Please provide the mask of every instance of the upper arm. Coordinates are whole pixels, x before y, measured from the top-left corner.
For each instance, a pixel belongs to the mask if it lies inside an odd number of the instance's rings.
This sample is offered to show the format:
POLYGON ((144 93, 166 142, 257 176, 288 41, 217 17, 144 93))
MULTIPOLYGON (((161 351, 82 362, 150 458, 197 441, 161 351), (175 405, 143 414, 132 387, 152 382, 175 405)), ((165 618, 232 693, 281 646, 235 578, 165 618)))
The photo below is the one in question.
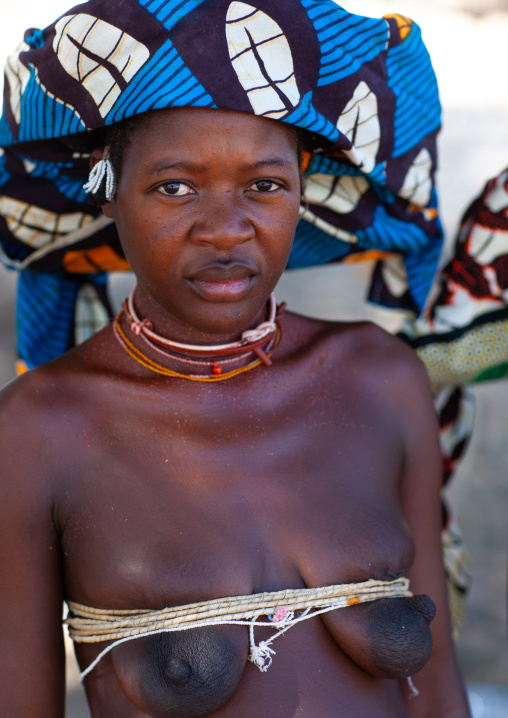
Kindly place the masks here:
POLYGON ((411 718, 431 716, 435 718, 448 717, 464 718, 469 715, 467 704, 455 658, 451 632, 445 575, 442 557, 441 538, 441 461, 438 434, 438 423, 425 370, 418 360, 404 349, 405 360, 398 368, 400 424, 403 438, 404 452, 404 467, 400 490, 402 509, 415 543, 415 556, 413 564, 408 574, 413 594, 427 594, 436 604, 436 616, 431 625, 433 640, 432 656, 424 669, 418 673, 414 682, 420 693, 418 699, 408 702, 407 707, 411 718))
POLYGON ((44 433, 38 431, 37 410, 30 414, 30 402, 25 393, 8 388, 0 403, 0 563, 0 718, 58 718, 64 714, 64 655, 61 624, 62 602, 62 575, 58 534, 53 518, 53 501, 49 478, 50 468, 47 461, 49 446, 45 444, 44 433))

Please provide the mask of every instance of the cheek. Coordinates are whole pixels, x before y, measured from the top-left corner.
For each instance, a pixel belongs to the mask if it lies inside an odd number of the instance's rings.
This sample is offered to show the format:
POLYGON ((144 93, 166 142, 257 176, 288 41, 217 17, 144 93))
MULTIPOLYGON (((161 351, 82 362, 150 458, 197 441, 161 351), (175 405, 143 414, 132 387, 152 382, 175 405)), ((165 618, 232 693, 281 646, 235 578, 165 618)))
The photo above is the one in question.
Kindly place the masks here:
POLYGON ((138 264, 145 265, 158 264, 157 256, 170 251, 172 243, 170 238, 176 236, 169 229, 161 217, 156 214, 147 216, 146 212, 137 212, 135 207, 131 207, 127 212, 121 210, 117 211, 115 218, 120 241, 125 253, 133 268, 138 264))
POLYGON ((285 265, 290 254, 294 239, 295 233, 299 218, 299 202, 294 206, 290 206, 285 213, 275 214, 272 218, 268 232, 274 258, 278 257, 279 261, 285 265))

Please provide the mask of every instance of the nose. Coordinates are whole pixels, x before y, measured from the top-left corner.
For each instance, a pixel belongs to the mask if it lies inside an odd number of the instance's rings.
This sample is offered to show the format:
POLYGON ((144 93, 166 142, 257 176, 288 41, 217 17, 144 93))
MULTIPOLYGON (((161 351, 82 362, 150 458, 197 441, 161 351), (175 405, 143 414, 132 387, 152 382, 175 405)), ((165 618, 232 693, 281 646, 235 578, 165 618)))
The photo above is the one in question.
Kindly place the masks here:
POLYGON ((255 229, 247 215, 241 197, 235 196, 235 192, 224 192, 219 195, 211 195, 200 203, 200 214, 192 227, 191 236, 193 243, 214 247, 222 250, 228 250, 239 244, 246 242, 254 238, 255 234, 255 229))

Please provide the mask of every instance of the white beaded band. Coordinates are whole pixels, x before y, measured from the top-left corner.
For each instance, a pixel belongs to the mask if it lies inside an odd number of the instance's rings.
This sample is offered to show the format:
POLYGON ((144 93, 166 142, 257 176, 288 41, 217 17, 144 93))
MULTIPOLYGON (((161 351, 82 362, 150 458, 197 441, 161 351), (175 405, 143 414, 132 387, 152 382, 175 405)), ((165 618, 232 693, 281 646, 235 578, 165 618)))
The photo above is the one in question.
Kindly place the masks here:
POLYGON ((114 198, 116 191, 116 181, 112 164, 106 153, 104 158, 99 161, 92 169, 90 172, 88 182, 82 186, 86 193, 96 194, 99 190, 105 177, 106 181, 105 194, 106 201, 110 201, 114 198))

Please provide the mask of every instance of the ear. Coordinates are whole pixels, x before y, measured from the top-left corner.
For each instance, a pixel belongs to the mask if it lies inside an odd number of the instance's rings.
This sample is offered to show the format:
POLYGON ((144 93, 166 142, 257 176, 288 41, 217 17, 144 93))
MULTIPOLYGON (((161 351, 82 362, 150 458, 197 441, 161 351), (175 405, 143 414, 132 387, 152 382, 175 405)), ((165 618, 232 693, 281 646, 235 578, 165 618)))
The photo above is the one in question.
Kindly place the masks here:
POLYGON ((104 157, 104 148, 96 148, 91 152, 90 157, 90 170, 92 170, 95 165, 104 157))

